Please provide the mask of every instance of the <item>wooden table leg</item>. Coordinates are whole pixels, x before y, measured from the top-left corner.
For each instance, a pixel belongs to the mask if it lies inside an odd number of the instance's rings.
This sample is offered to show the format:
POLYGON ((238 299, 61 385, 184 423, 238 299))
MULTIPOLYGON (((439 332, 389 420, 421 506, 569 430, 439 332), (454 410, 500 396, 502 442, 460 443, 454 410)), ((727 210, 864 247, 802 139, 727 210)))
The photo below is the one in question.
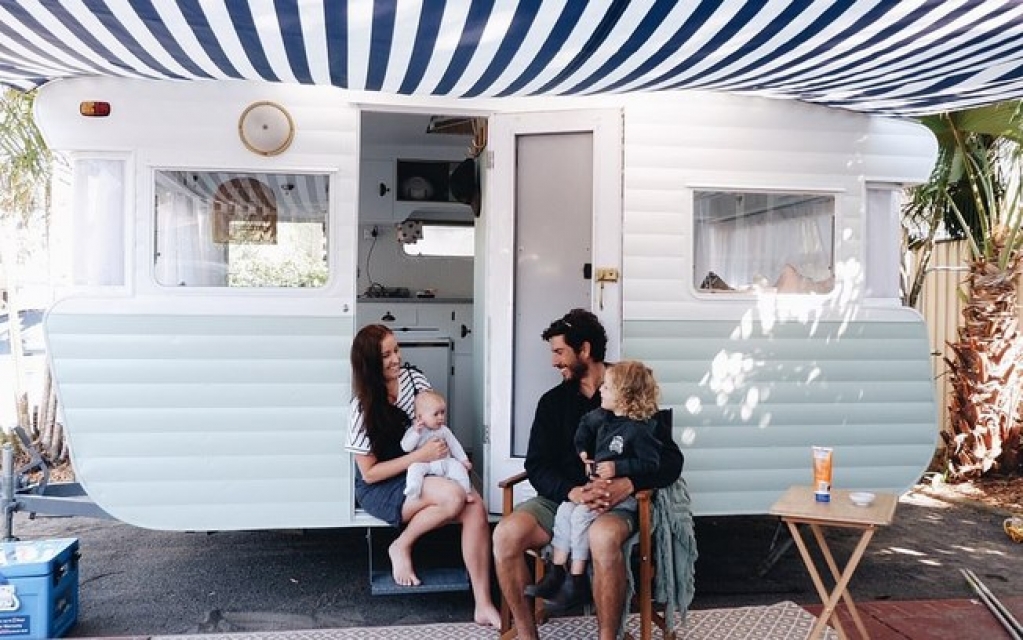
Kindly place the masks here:
MULTIPOLYGON (((825 606, 808 636, 806 640, 815 640, 823 635, 824 628, 832 613, 827 608, 827 603, 830 599, 830 595, 818 572, 813 558, 799 531, 797 523, 786 520, 791 536, 799 551, 808 572, 822 602, 825 606)), ((835 624, 836 630, 841 640, 847 640, 848 637, 836 616, 835 624)))
MULTIPOLYGON (((853 599, 848 590, 847 586, 859 562, 875 531, 875 527, 869 527, 864 530, 858 543, 846 565, 844 572, 840 571, 827 543, 822 530, 817 524, 811 524, 811 528, 836 583, 835 592, 840 594, 848 609, 861 638, 868 639, 869 635, 856 607, 853 599), (838 585, 843 585, 840 591, 838 585)), ((834 604, 837 608, 837 598, 834 604)))
POLYGON ((833 622, 840 638, 846 640, 848 637, 838 617, 836 609, 839 602, 844 601, 849 609, 850 615, 861 637, 869 640, 869 635, 848 589, 848 585, 876 529, 872 526, 863 528, 862 533, 844 569, 840 569, 831 551, 821 526, 815 523, 808 523, 835 582, 834 589, 829 593, 817 569, 816 564, 808 548, 799 531, 797 523, 786 520, 793 540, 796 544, 813 583, 823 604, 823 608, 807 638, 814 639, 821 636, 828 621, 833 622))

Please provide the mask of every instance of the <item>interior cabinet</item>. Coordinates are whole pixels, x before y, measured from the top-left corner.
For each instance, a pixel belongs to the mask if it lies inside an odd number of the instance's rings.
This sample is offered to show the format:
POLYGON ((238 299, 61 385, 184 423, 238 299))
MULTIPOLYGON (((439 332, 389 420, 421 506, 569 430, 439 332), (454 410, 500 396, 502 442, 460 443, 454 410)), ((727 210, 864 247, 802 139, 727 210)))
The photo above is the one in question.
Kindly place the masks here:
POLYGON ((368 301, 361 300, 357 303, 356 318, 358 328, 373 323, 381 323, 393 328, 401 346, 403 358, 422 368, 436 388, 447 396, 449 426, 467 451, 473 449, 473 435, 479 420, 475 414, 473 364, 473 306, 471 302, 456 302, 397 300, 380 299, 368 301), (426 371, 430 364, 442 360, 445 364, 438 370, 432 368, 426 371), (444 344, 443 354, 435 347, 444 344))
POLYGON ((394 222, 394 162, 385 160, 362 160, 360 164, 359 195, 359 224, 390 224, 394 222))

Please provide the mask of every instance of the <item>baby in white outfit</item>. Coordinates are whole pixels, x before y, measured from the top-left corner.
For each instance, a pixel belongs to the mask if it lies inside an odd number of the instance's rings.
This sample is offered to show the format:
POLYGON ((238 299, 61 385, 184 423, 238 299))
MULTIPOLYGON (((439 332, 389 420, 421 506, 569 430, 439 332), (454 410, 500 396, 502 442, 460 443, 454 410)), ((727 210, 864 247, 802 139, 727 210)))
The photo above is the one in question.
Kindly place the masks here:
POLYGON ((409 499, 418 499, 421 495, 423 480, 427 475, 446 477, 458 483, 466 491, 466 502, 473 502, 473 490, 468 473, 472 466, 464 450, 451 431, 446 425, 446 402, 440 394, 432 390, 424 390, 417 394, 415 400, 415 412, 416 418, 412 427, 407 430, 401 441, 402 449, 406 452, 414 451, 431 440, 438 438, 445 440, 450 453, 449 457, 431 462, 419 462, 411 464, 407 471, 406 487, 404 493, 409 499))

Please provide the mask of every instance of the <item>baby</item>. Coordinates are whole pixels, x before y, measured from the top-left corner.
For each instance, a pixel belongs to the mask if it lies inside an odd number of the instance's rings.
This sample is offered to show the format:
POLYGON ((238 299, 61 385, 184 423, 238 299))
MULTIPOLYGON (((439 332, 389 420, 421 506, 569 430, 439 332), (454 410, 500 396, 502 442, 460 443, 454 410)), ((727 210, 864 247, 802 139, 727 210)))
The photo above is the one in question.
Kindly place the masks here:
POLYGON ((415 400, 415 422, 406 432, 401 441, 402 449, 406 452, 414 451, 432 439, 439 438, 443 439, 447 445, 450 453, 449 457, 431 462, 418 462, 410 465, 407 472, 406 487, 404 493, 409 499, 419 499, 422 490, 423 480, 427 475, 446 477, 458 483, 466 491, 466 502, 473 502, 473 490, 468 473, 472 467, 463 448, 450 430, 446 425, 446 402, 440 394, 433 390, 424 390, 417 394, 415 400))

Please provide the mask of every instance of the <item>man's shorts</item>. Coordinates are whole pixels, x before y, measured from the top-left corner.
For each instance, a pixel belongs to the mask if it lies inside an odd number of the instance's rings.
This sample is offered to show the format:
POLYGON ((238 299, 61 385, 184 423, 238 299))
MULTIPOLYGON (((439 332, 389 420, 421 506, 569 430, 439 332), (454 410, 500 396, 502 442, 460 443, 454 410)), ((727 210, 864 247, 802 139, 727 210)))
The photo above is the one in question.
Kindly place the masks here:
MULTIPOLYGON (((553 535, 554 522, 559 503, 541 496, 535 496, 515 506, 514 511, 527 513, 533 516, 548 535, 553 535)), ((616 507, 605 513, 619 518, 625 522, 628 527, 630 534, 637 529, 637 514, 634 510, 620 509, 616 507)))

